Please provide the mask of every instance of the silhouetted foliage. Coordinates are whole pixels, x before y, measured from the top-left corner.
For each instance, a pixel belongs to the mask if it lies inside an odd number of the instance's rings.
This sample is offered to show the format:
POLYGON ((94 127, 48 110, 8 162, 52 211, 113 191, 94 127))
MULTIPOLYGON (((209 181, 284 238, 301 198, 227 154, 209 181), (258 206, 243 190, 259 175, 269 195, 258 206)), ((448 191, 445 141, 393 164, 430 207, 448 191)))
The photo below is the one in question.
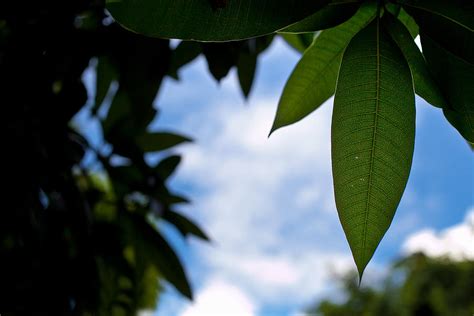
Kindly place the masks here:
MULTIPOLYGON (((232 43, 230 59, 221 59, 222 52, 230 50, 227 46, 191 43, 183 43, 173 50, 168 40, 146 38, 119 27, 107 14, 102 1, 80 1, 13 2, 0 4, 0 85, 3 110, 2 123, 4 130, 4 205, 0 215, 0 313, 16 315, 134 315, 138 309, 155 307, 160 286, 158 280, 162 278, 170 282, 185 296, 192 298, 191 288, 178 257, 156 227, 157 220, 167 220, 184 235, 192 235, 208 241, 206 234, 190 220, 174 210, 176 204, 187 203, 188 199, 170 191, 166 181, 180 163, 180 157, 166 152, 159 153, 160 161, 152 165, 145 159, 147 154, 166 150, 192 139, 165 131, 150 131, 149 126, 156 116, 154 101, 165 76, 178 79, 178 70, 204 52, 217 79, 227 74, 230 68, 239 64, 240 56, 252 55, 254 59, 271 42, 271 37, 232 43), (92 121, 100 124, 103 133, 87 140, 74 123, 74 115, 86 111, 92 121), (97 77, 96 87, 91 102, 81 77, 89 65, 95 65, 97 77), (194 49, 182 49, 188 44, 194 49)), ((250 91, 255 64, 242 80, 245 94, 250 91)))

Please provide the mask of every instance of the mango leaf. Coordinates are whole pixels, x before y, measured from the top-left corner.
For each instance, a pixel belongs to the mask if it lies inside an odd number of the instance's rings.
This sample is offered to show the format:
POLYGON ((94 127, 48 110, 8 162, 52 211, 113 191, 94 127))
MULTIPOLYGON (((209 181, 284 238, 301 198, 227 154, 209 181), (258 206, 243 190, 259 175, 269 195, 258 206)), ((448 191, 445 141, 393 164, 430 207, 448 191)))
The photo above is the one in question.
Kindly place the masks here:
POLYGON ((390 14, 385 14, 383 20, 389 33, 402 52, 409 65, 414 83, 416 93, 428 102, 434 106, 442 108, 446 107, 446 101, 428 68, 425 60, 418 47, 415 43, 409 31, 403 24, 390 14))
POLYGON ((397 16, 398 20, 404 24, 404 25, 408 30, 413 38, 416 38, 419 33, 419 28, 414 19, 403 9, 401 9, 398 14, 397 16))
POLYGON ((444 1, 446 0, 399 0, 398 2, 403 4, 408 13, 414 16, 417 23, 424 32, 442 46, 446 50, 470 63, 474 63, 474 4, 472 1, 458 0, 444 1))
POLYGON ((305 18, 320 9, 330 1, 327 0, 260 0, 256 1, 248 0, 232 0, 228 1, 206 0, 195 1, 183 0, 143 0, 139 2, 131 0, 107 0, 107 9, 115 20, 126 28, 138 33, 153 37, 172 38, 205 41, 220 41, 244 39, 269 34, 305 18), (220 3, 224 5, 215 5, 220 3))
POLYGON ((446 50, 421 29, 421 41, 425 57, 430 68, 433 72, 445 97, 450 105, 443 108, 443 112, 448 120, 459 132, 464 138, 470 142, 474 142, 474 64, 469 63, 446 50))
POLYGON ((249 52, 245 52, 240 54, 239 59, 237 63, 237 72, 240 85, 241 89, 243 93, 246 98, 249 96, 254 80, 257 63, 258 54, 249 52))
POLYGON ((168 210, 164 213, 162 218, 176 227, 181 234, 185 237, 189 235, 192 235, 206 241, 210 241, 209 240, 208 236, 204 233, 202 229, 197 226, 197 225, 187 218, 180 214, 170 210, 168 210))
POLYGON ((188 41, 182 41, 176 48, 171 55, 170 63, 168 73, 171 77, 175 79, 179 79, 178 70, 185 65, 189 63, 195 59, 200 55, 202 51, 202 47, 200 43, 196 42, 188 41))
POLYGON ((340 220, 350 246, 360 277, 384 235, 390 225, 401 198, 407 182, 411 166, 414 147, 415 125, 415 101, 410 69, 402 54, 387 32, 382 27, 380 19, 376 19, 352 39, 345 52, 342 60, 335 97, 332 124, 332 164, 336 204, 340 220))
POLYGON ((190 138, 176 134, 163 132, 156 132, 152 133, 146 133, 140 136, 136 139, 137 145, 145 152, 153 152, 165 150, 180 144, 187 142, 193 142, 190 138))
POLYGON ((159 232, 140 215, 126 212, 123 212, 123 221, 129 224, 130 230, 140 244, 146 247, 148 251, 146 252, 147 256, 156 267, 164 278, 168 281, 183 295, 192 300, 192 293, 191 288, 181 263, 179 259, 173 250, 159 232))
POLYGON ((359 7, 361 3, 353 2, 340 2, 336 3, 330 3, 318 11, 306 18, 278 31, 281 33, 304 33, 313 32, 330 28, 338 25, 344 22, 353 16, 359 7))
POLYGON ((323 103, 334 94, 339 66, 342 57, 342 53, 353 36, 371 21, 374 17, 376 13, 376 5, 373 3, 369 3, 362 6, 359 10, 350 20, 335 28, 323 31, 317 36, 311 46, 307 49, 288 80, 281 96, 276 115, 270 134, 279 128, 285 126, 292 124, 302 119, 315 110, 323 103))
POLYGON ((299 52, 302 53, 311 45, 314 39, 315 35, 316 34, 310 33, 295 34, 287 33, 279 33, 280 36, 292 47, 299 52))
POLYGON ((181 157, 177 155, 172 155, 161 160, 154 169, 154 171, 155 171, 162 181, 166 181, 173 172, 174 172, 181 161, 181 157))

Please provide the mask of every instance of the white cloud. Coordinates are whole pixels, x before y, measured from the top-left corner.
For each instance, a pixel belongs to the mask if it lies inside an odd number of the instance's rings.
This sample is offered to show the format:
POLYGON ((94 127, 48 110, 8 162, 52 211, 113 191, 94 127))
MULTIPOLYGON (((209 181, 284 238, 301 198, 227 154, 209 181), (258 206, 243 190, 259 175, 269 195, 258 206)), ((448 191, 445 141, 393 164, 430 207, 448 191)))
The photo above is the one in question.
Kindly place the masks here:
POLYGON ((223 315, 236 316, 248 316, 255 315, 256 305, 244 292, 235 286, 220 279, 215 279, 210 281, 204 289, 198 293, 194 303, 190 305, 182 312, 181 316, 219 316, 223 315))
POLYGON ((353 262, 338 220, 333 198, 330 162, 330 131, 331 101, 324 105, 318 111, 296 125, 284 129, 267 138, 277 104, 277 99, 252 100, 250 107, 243 108, 230 104, 214 105, 212 114, 195 115, 185 124, 197 138, 197 144, 185 147, 184 160, 179 176, 180 181, 199 187, 200 194, 192 198, 194 203, 189 212, 196 218, 196 210, 200 210, 199 218, 215 243, 215 247, 201 247, 200 255, 213 275, 227 279, 260 303, 283 304, 303 304, 326 292, 335 275, 354 267, 353 262))
POLYGON ((408 237, 403 246, 403 251, 407 254, 411 254, 417 252, 422 252, 431 257, 447 257, 454 261, 469 260, 474 260, 474 206, 468 212, 464 221, 457 225, 445 229, 440 232, 437 232, 432 229, 424 229, 408 237))

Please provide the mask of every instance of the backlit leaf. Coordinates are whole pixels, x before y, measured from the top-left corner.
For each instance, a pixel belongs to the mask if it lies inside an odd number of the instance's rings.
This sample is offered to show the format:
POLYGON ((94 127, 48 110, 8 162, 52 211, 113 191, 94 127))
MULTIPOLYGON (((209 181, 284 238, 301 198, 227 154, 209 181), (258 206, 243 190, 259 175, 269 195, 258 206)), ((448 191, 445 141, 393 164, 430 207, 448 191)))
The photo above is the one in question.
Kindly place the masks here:
POLYGON ((260 0, 256 1, 248 0, 228 0, 224 6, 216 6, 214 0, 142 0, 138 2, 131 0, 107 0, 107 7, 113 18, 126 28, 138 33, 153 37, 172 38, 206 41, 220 41, 250 38, 271 33, 303 19, 320 9, 330 1, 326 0, 260 0))
POLYGON ((353 36, 365 26, 374 18, 376 11, 375 3, 368 3, 360 8, 358 12, 348 21, 337 27, 327 30, 321 32, 314 41, 312 45, 306 50, 302 58, 294 70, 286 84, 280 100, 271 133, 281 127, 292 124, 302 119, 315 110, 324 102, 334 94, 339 66, 342 57, 342 53, 353 36))
POLYGON ((376 19, 352 39, 344 54, 340 70, 335 97, 332 124, 332 164, 336 204, 340 220, 354 257, 360 277, 390 225, 406 185, 410 171, 414 147, 415 125, 415 101, 410 69, 402 54, 387 32, 383 29, 379 19, 376 19))

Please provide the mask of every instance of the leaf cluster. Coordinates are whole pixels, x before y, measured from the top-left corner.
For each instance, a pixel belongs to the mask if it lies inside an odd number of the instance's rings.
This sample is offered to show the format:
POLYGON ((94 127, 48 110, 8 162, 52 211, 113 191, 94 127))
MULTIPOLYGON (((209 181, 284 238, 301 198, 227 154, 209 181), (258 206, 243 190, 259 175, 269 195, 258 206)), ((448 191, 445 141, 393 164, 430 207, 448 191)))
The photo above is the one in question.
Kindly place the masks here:
POLYGON ((110 0, 107 6, 113 17, 124 27, 148 36, 204 41, 228 41, 277 33, 303 54, 284 88, 271 132, 303 119, 334 95, 334 106, 332 122, 332 162, 335 196, 339 217, 361 276, 382 238, 389 227, 404 191, 410 173, 415 137, 415 93, 434 106, 441 108, 446 118, 470 144, 474 143, 474 5, 472 1, 414 0, 333 0, 299 1, 277 0, 231 0, 219 7, 205 1, 169 0, 142 0, 139 6, 132 0, 110 0), (423 52, 416 46, 414 38, 419 35, 423 52))

